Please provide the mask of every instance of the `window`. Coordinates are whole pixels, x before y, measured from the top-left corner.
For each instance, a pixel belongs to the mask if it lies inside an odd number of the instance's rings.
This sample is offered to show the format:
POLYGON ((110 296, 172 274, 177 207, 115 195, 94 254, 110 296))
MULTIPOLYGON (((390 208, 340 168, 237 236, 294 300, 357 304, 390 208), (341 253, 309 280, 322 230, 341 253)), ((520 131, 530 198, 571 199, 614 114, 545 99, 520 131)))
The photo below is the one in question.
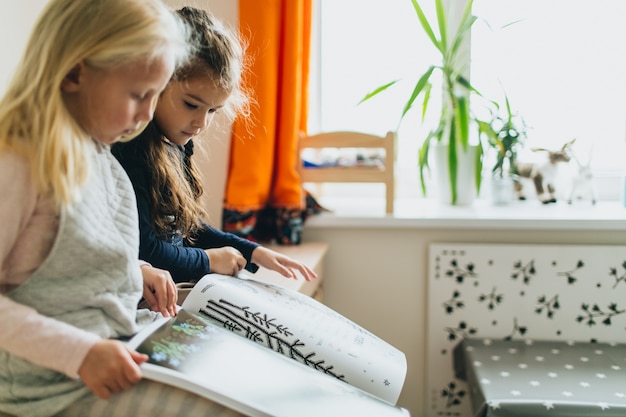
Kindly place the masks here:
MULTIPOLYGON (((576 137, 575 152, 584 163, 591 152, 593 169, 600 186, 600 199, 620 198, 626 148, 626 63, 623 57, 626 47, 626 27, 622 21, 626 13, 626 2, 622 0, 474 0, 474 14, 479 18, 472 32, 471 57, 471 82, 484 96, 503 103, 505 91, 514 109, 530 127, 523 156, 538 157, 529 150, 533 147, 555 148, 576 137)), ((334 130, 358 130, 380 134, 397 129, 402 107, 419 75, 438 58, 433 46, 423 33, 409 0, 318 0, 316 45, 313 57, 310 132, 334 130), (394 79, 401 80, 400 85, 358 106, 361 98, 376 87, 394 79)), ((417 111, 411 111, 398 129, 397 194, 399 198, 420 196, 416 160, 419 143, 434 122, 428 119, 422 124, 417 111)), ((426 15, 434 17, 434 1, 422 1, 426 15)), ((458 3, 464 0, 449 0, 458 3)))

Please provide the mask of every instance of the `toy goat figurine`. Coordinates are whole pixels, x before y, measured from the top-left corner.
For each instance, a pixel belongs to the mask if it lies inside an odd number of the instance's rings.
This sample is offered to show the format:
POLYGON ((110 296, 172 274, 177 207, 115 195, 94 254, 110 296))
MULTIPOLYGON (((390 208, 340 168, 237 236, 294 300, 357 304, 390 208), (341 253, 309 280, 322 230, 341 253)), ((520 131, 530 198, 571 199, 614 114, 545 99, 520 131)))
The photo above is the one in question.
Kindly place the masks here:
POLYGON ((572 181, 570 195, 568 200, 568 204, 571 204, 575 197, 581 198, 588 197, 593 205, 595 205, 597 200, 594 185, 594 180, 591 168, 591 151, 586 164, 582 164, 573 152, 572 155, 572 159, 574 159, 577 165, 578 169, 577 173, 573 176, 572 181))
MULTIPOLYGON (((526 178, 531 180, 535 188, 537 197, 543 204, 556 203, 554 180, 559 163, 563 162, 568 163, 571 158, 570 149, 576 139, 564 144, 560 150, 550 150, 543 148, 532 148, 533 152, 545 151, 549 154, 547 162, 541 164, 533 163, 525 163, 516 161, 514 165, 516 174, 521 178, 526 178)), ((515 180, 515 192, 519 200, 527 199, 523 193, 523 185, 519 178, 515 180)))

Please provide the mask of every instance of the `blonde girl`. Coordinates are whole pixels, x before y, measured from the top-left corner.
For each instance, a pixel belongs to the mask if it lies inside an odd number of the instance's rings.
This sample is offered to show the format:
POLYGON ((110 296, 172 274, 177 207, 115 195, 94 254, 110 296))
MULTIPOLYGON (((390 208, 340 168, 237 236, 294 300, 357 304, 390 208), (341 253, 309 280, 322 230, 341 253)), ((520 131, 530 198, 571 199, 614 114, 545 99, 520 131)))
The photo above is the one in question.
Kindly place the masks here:
POLYGON ((135 198, 129 179, 110 153, 109 146, 124 135, 132 135, 151 119, 155 101, 168 82, 177 64, 187 57, 187 33, 179 19, 158 0, 49 0, 35 27, 8 91, 0 102, 0 317, 0 412, 20 416, 179 416, 184 408, 199 416, 232 414, 224 408, 181 391, 141 379, 140 365, 147 357, 129 349, 119 340, 130 336, 155 317, 156 313, 135 308, 145 288, 171 303, 172 284, 168 273, 138 266, 138 228, 135 198))

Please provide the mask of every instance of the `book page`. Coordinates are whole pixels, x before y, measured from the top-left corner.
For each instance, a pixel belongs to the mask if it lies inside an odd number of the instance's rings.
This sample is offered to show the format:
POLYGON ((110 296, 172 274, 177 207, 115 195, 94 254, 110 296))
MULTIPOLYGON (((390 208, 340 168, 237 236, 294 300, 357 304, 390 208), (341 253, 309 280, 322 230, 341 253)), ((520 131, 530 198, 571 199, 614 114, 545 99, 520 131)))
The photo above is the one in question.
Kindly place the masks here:
POLYGON ((144 377, 182 388, 252 417, 292 417, 347 416, 356 415, 364 417, 409 417, 408 411, 390 404, 355 387, 323 374, 212 324, 198 315, 181 310, 176 317, 159 320, 139 334, 129 342, 129 346, 149 356, 149 362, 141 365, 144 377))
POLYGON ((208 274, 199 281, 183 303, 182 309, 199 314, 219 326, 331 377, 364 390, 392 404, 396 404, 406 377, 406 358, 402 352, 328 307, 310 297, 286 288, 255 280, 249 277, 237 278, 216 274, 208 274))

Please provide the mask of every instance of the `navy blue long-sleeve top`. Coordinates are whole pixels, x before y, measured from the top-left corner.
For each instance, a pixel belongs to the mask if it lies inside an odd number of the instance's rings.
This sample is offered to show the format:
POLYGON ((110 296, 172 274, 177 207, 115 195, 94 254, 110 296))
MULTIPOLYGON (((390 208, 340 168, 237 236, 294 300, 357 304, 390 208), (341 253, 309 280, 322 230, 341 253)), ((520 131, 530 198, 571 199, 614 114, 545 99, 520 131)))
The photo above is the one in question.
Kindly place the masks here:
MULTIPOLYGON (((153 266, 169 271, 175 282, 195 281, 211 271, 209 259, 204 249, 216 248, 231 246, 240 251, 247 261, 246 269, 254 273, 259 267, 251 262, 252 252, 259 244, 242 238, 231 233, 224 232, 208 225, 198 231, 194 237, 194 241, 190 242, 179 234, 173 232, 166 240, 158 237, 151 222, 151 197, 149 185, 151 181, 151 171, 146 158, 144 140, 141 135, 129 142, 123 143, 117 143, 112 146, 112 152, 126 171, 133 185, 137 200, 140 234, 140 242, 139 257, 153 266)), ((184 156, 184 147, 177 147, 181 153, 181 164, 184 156)))

